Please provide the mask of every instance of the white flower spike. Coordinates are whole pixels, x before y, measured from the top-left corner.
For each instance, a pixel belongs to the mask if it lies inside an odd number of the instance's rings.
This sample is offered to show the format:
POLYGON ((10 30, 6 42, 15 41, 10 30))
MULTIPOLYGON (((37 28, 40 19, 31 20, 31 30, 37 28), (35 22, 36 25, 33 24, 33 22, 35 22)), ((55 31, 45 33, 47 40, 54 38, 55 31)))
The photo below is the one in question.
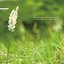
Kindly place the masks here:
POLYGON ((18 7, 19 9, 18 5, 15 10, 14 8, 10 14, 8 24, 8 30, 12 32, 16 31, 15 30, 16 25, 17 21, 18 13, 18 7))

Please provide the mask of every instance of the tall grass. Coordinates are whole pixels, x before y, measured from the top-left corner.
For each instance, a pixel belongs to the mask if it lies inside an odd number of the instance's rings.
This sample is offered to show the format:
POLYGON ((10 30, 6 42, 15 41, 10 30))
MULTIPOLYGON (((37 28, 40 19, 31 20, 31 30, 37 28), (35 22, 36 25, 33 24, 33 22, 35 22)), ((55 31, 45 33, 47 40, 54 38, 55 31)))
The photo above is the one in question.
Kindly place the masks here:
MULTIPOLYGON (((15 40, 12 36, 10 40, 11 42, 9 52, 9 58, 8 59, 10 64, 63 64, 64 62, 64 42, 63 44, 64 40, 64 35, 63 37, 64 34, 55 32, 54 32, 50 35, 51 36, 44 39, 36 38, 35 38, 27 33, 24 35, 23 34, 20 40, 15 40), (32 37, 34 38, 29 38, 32 37)), ((1 64, 5 64, 7 58, 6 56, 7 52, 6 54, 7 50, 7 49, 5 45, 1 43, 0 44, 0 62, 1 64)))

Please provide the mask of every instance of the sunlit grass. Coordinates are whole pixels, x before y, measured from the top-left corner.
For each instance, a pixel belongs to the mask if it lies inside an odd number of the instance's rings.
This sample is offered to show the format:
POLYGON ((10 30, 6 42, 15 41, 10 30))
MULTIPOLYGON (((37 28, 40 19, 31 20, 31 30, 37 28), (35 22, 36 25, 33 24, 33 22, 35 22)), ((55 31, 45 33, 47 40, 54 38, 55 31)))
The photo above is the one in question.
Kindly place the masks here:
MULTIPOLYGON (((35 40, 31 39, 33 40, 29 39, 29 37, 24 35, 25 40, 20 39, 22 40, 16 40, 15 42, 14 38, 10 39, 11 45, 10 43, 9 55, 9 59, 8 59, 10 64, 63 64, 64 63, 63 59, 64 61, 64 42, 63 44, 64 41, 63 34, 59 33, 61 34, 57 33, 52 33, 50 37, 45 39, 46 40, 42 39, 38 39, 38 41, 36 37, 35 40)), ((6 62, 6 60, 7 56, 6 58, 7 52, 6 54, 7 50, 7 49, 5 45, 1 43, 0 44, 0 63, 3 64, 4 63, 5 64, 6 62)))

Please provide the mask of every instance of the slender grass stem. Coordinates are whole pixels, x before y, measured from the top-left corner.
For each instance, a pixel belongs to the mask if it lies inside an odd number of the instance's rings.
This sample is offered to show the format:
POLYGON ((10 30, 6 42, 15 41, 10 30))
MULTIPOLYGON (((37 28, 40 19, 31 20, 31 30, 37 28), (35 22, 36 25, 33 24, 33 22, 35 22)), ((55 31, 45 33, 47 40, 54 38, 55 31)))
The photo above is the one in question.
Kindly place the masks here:
POLYGON ((10 63, 9 62, 9 54, 10 46, 10 42, 9 40, 7 47, 7 53, 6 64, 10 63))

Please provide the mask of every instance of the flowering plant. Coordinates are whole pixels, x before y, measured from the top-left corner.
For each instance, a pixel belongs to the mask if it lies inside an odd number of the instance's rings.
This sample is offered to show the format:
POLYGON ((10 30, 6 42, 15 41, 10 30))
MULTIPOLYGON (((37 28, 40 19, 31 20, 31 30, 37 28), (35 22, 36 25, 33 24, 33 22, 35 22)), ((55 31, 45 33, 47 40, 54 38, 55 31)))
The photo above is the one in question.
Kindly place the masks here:
POLYGON ((15 29, 17 21, 18 13, 18 7, 19 9, 18 5, 15 10, 14 8, 10 14, 8 24, 8 30, 12 32, 16 30, 13 29, 15 29))

